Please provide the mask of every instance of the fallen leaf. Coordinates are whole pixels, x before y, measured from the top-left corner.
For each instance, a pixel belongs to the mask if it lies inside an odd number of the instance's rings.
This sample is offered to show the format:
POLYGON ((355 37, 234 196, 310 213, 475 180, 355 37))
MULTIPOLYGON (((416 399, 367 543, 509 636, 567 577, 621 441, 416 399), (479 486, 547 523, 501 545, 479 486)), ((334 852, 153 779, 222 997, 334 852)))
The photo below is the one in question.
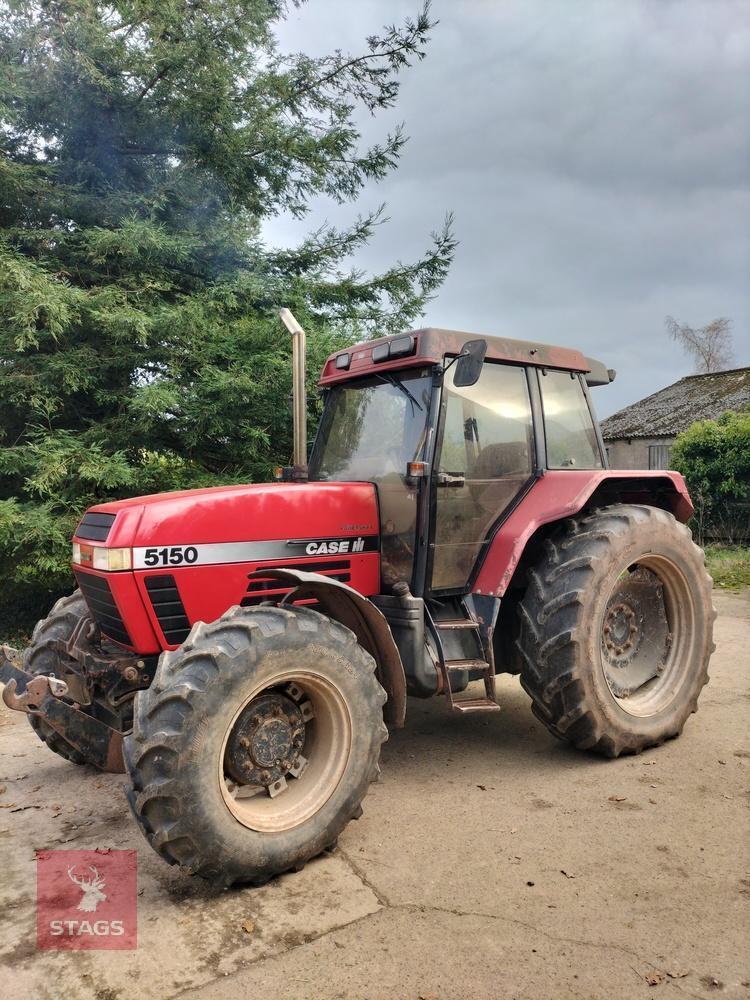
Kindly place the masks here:
POLYGON ((658 804, 657 800, 653 799, 654 798, 649 798, 649 800, 648 800, 650 804, 656 805, 658 804))
POLYGON ((623 796, 611 795, 613 796, 609 796, 608 801, 618 802, 622 802, 627 800, 627 797, 623 796))
POLYGON ((255 925, 253 920, 248 919, 242 923, 242 929, 249 935, 253 933, 255 929, 255 925))
POLYGON ((477 784, 477 788, 483 791, 485 791, 487 790, 485 785, 481 784, 477 784))
POLYGON ((727 761, 723 759, 718 759, 718 763, 722 765, 726 765, 727 761))
POLYGON ((517 833, 517 829, 515 828, 511 828, 509 832, 511 833, 509 834, 515 834, 517 833))
POLYGON ((683 978, 689 976, 689 971, 679 969, 681 970, 666 970, 667 976, 673 979, 683 978))
POLYGON ((644 977, 649 986, 655 986, 663 982, 665 977, 662 973, 658 972, 654 972, 648 973, 644 977))
POLYGON ((656 764, 657 763, 654 759, 650 761, 646 761, 642 762, 643 767, 644 766, 651 766, 656 764))
POLYGON ((526 882, 526 884, 527 886, 532 887, 535 885, 535 882, 530 880, 526 882))
POLYGON ((560 871, 565 877, 569 879, 573 879, 576 877, 574 873, 569 873, 562 869, 560 871))

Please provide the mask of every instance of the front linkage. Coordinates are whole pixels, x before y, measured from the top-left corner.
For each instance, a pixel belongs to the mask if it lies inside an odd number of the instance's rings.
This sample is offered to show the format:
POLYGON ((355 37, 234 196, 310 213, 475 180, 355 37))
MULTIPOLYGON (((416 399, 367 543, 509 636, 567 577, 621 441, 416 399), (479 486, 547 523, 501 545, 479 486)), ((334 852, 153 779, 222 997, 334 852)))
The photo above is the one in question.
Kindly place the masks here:
POLYGON ((125 771, 122 753, 123 729, 116 723, 126 718, 135 692, 149 684, 153 675, 154 664, 131 654, 121 655, 110 653, 101 647, 98 626, 87 616, 82 618, 69 639, 51 637, 42 644, 57 657, 61 675, 32 673, 24 669, 24 653, 5 645, 0 646, 0 680, 5 686, 1 696, 8 709, 23 712, 37 720, 36 731, 47 742, 43 734, 52 729, 80 759, 104 771, 121 773, 125 771), (96 696, 105 692, 103 699, 96 696))

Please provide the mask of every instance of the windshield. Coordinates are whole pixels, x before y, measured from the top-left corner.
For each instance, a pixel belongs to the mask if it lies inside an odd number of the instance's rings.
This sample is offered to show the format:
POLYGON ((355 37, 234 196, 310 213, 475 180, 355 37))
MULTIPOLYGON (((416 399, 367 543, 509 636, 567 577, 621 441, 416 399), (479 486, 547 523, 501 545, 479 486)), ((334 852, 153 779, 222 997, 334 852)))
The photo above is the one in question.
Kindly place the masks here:
POLYGON ((414 482, 407 477, 407 463, 422 459, 433 379, 428 371, 407 374, 384 373, 332 389, 327 400, 310 463, 310 480, 367 481, 374 483, 378 493, 381 524, 381 578, 384 585, 391 586, 400 581, 410 582, 413 570, 416 532, 417 492, 414 482))
POLYGON ((408 463, 419 458, 423 447, 431 390, 431 377, 426 371, 406 376, 387 373, 333 388, 327 401, 310 462, 309 479, 340 481, 379 481, 392 475, 406 476, 408 463))

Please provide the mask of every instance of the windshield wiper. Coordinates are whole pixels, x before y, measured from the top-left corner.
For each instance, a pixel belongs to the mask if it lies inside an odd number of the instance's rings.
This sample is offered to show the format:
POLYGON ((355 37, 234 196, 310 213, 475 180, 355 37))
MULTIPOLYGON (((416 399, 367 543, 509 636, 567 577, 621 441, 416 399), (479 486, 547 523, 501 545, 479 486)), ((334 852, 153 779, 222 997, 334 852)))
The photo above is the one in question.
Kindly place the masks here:
POLYGON ((398 388, 410 401, 412 405, 412 416, 414 416, 414 405, 422 412, 423 407, 409 390, 398 377, 390 373, 386 374, 382 373, 377 373, 377 378, 398 388))

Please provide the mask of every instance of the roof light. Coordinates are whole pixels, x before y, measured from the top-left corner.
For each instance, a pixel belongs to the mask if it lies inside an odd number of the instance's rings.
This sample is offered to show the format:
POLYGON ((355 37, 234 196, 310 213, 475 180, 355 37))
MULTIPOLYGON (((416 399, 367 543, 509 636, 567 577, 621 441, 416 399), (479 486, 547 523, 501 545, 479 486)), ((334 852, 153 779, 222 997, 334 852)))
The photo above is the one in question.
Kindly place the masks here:
POLYGON ((347 370, 350 366, 351 356, 349 352, 338 355, 335 360, 335 366, 337 370, 347 370))
POLYGON ((372 349, 372 362, 377 363, 382 362, 387 360, 389 356, 389 350, 390 346, 388 342, 378 345, 372 349))
POLYGON ((400 337, 390 342, 389 357, 399 357, 409 355, 415 352, 415 340, 413 336, 408 336, 400 337))

